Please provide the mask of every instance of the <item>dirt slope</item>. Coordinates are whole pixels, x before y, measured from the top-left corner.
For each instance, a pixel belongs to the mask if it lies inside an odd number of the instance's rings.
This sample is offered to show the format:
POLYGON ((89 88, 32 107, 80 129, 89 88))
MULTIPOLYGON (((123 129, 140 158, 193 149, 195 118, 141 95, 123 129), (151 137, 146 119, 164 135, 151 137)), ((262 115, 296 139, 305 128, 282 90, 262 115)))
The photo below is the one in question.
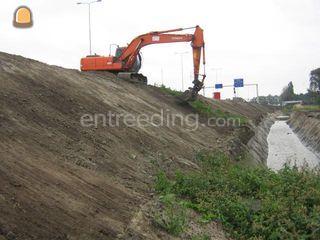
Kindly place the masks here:
MULTIPOLYGON (((181 125, 157 127, 150 125, 146 127, 127 127, 122 123, 117 127, 104 126, 90 127, 81 127, 80 120, 84 114, 126 113, 151 115, 161 113, 161 109, 184 116, 193 112, 190 108, 177 104, 176 99, 164 94, 154 87, 137 85, 116 79, 113 75, 105 73, 81 73, 75 70, 68 70, 21 57, 0 53, 0 239, 132 239, 125 234, 129 232, 133 239, 148 239, 139 226, 130 229, 141 207, 153 197, 152 183, 154 174, 157 170, 154 163, 158 166, 169 169, 179 169, 196 168, 196 164, 192 162, 195 151, 203 149, 225 148, 225 135, 212 128, 200 125, 197 131, 191 131, 181 125)), ((244 108, 244 114, 256 119, 266 110, 249 106, 244 108)), ((229 110, 239 111, 237 106, 229 110)), ((153 234, 153 239, 157 236, 161 239, 161 235, 153 234)))

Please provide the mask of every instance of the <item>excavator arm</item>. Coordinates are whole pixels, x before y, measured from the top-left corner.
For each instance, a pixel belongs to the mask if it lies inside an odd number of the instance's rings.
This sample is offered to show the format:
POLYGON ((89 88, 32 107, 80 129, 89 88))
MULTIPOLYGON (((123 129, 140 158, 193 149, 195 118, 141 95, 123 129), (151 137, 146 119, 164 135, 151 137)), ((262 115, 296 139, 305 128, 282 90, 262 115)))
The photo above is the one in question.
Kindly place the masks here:
POLYGON ((118 60, 125 63, 124 64, 123 68, 127 70, 131 69, 134 64, 141 49, 146 46, 154 44, 172 43, 183 42, 191 42, 191 44, 193 51, 194 77, 194 86, 188 91, 190 92, 184 94, 187 99, 189 94, 191 98, 196 96, 203 86, 203 83, 206 76, 205 73, 205 47, 203 31, 199 26, 196 25, 194 34, 172 34, 175 32, 183 31, 192 28, 183 28, 175 29, 164 31, 156 32, 152 32, 136 37, 124 50, 120 56, 118 60), (204 74, 200 74, 201 54, 203 59, 204 74), (202 79, 198 78, 202 75, 202 79))

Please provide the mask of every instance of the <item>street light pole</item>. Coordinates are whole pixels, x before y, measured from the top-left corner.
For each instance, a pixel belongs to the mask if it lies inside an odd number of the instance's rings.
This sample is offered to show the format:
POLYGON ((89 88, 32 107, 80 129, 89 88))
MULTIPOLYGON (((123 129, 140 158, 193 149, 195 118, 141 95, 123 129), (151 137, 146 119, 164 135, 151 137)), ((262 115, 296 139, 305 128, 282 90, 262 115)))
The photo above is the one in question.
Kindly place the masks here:
POLYGON ((216 84, 218 84, 218 73, 221 69, 222 71, 222 68, 212 68, 213 71, 216 71, 216 84))
POLYGON ((184 67, 183 56, 184 54, 188 54, 188 52, 177 52, 174 54, 176 54, 180 55, 181 61, 181 78, 182 76, 181 82, 182 80, 181 84, 182 88, 182 93, 184 90, 184 67))
POLYGON ((92 55, 92 37, 91 22, 91 4, 99 2, 102 2, 102 0, 93 0, 95 1, 85 2, 79 2, 76 4, 80 5, 84 4, 88 5, 89 17, 89 43, 90 55, 92 55))
POLYGON ((163 87, 164 85, 164 77, 163 68, 161 68, 161 83, 163 87))
POLYGON ((91 4, 88 4, 89 16, 89 39, 90 51, 90 55, 92 55, 92 40, 91 25, 91 4))

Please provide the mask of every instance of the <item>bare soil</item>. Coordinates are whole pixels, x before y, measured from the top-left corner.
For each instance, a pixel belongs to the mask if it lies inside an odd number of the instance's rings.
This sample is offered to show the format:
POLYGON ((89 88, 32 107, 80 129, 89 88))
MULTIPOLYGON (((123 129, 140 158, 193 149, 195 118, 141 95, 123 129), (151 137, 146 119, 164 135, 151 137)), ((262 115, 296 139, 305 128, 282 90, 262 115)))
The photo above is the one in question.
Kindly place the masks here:
MULTIPOLYGON (((197 165, 193 160, 195 152, 202 149, 228 149, 225 142, 232 134, 202 125, 194 132, 181 125, 159 127, 150 125, 146 127, 126 127, 123 123, 116 127, 107 126, 87 127, 80 126, 80 118, 85 114, 127 113, 152 115, 161 113, 161 109, 184 116, 194 112, 190 107, 179 104, 176 98, 165 94, 154 87, 134 84, 119 80, 114 75, 107 73, 82 73, 76 70, 70 70, 48 65, 29 59, 0 52, 0 239, 78 239, 157 239, 168 239, 151 228, 146 232, 146 223, 140 213, 144 206, 153 199, 154 191, 152 187, 155 174, 159 167, 174 171, 178 169, 196 169, 197 165)), ((231 112, 235 112, 258 121, 269 109, 245 103, 223 102, 210 101, 213 106, 226 109, 231 112)), ((223 234, 220 227, 216 225, 217 239, 223 239, 223 234)))

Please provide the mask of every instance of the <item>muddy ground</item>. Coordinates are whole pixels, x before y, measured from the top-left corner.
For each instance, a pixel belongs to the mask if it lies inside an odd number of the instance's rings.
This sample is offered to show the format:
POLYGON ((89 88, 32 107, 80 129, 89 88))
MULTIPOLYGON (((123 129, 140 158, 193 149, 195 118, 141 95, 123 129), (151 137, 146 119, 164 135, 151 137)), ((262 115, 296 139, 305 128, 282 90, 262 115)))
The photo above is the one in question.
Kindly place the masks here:
MULTIPOLYGON (((148 226, 140 211, 154 198, 153 179, 159 168, 172 171, 198 168, 193 160, 196 152, 202 149, 210 150, 221 149, 228 151, 228 141, 233 135, 231 130, 222 131, 216 128, 202 125, 195 131, 181 124, 158 127, 150 124, 145 127, 126 127, 121 120, 118 127, 105 126, 83 127, 80 123, 81 117, 86 114, 105 114, 109 112, 120 114, 147 115, 160 114, 162 110, 181 115, 194 114, 194 110, 188 106, 182 105, 173 97, 152 86, 143 86, 116 79, 111 73, 83 73, 45 64, 18 56, 0 53, 0 239, 146 239, 170 239, 164 232, 148 226)), ((214 108, 223 108, 228 111, 243 115, 258 123, 269 110, 260 106, 229 101, 219 102, 208 100, 214 108)), ((216 239, 224 239, 220 226, 215 225, 211 228, 216 234, 216 239)))

